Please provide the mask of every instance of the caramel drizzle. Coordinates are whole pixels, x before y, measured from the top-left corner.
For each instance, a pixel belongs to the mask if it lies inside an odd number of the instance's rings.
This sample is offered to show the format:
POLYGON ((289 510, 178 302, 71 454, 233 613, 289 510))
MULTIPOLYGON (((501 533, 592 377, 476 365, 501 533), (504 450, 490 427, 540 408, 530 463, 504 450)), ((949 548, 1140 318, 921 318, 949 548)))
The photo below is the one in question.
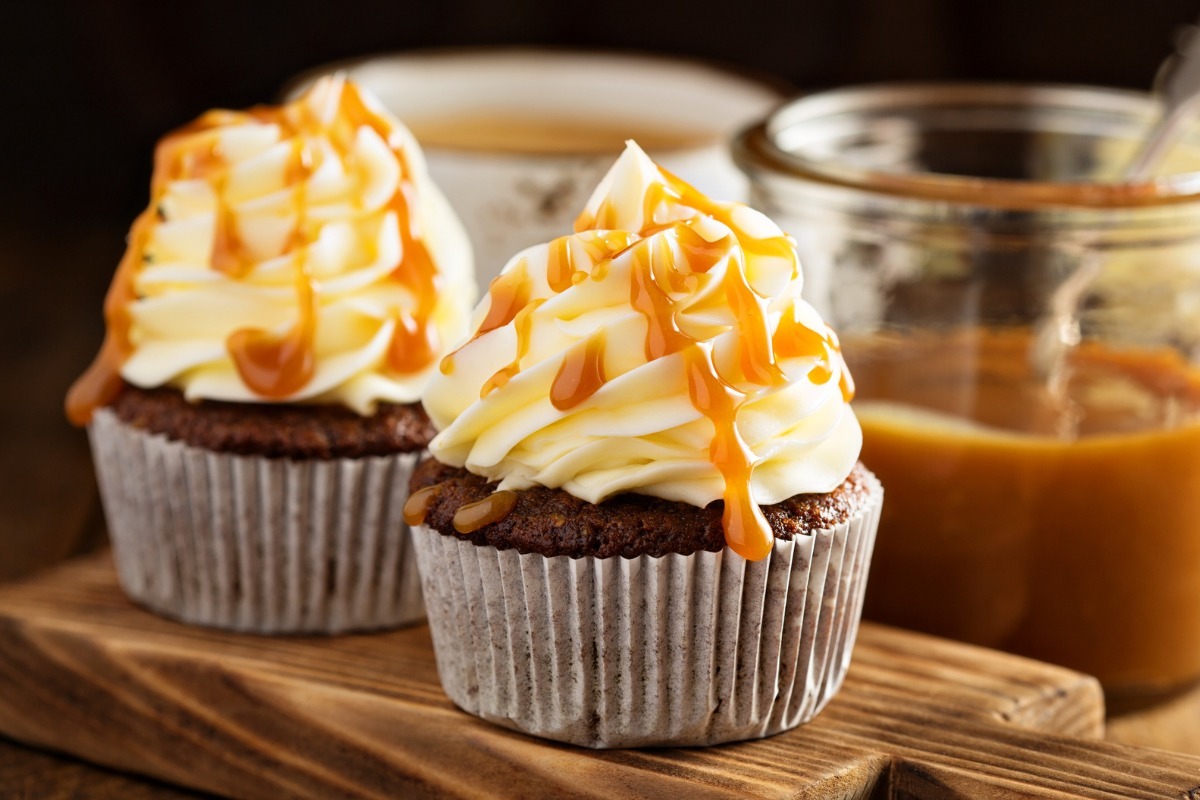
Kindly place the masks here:
POLYGON ((503 387, 520 372, 520 363, 527 353, 529 348, 533 314, 545 299, 534 299, 518 311, 513 321, 517 341, 514 358, 509 364, 494 373, 483 385, 480 392, 480 399, 485 397, 492 392, 503 387))
MULTIPOLYGON (((294 252, 295 281, 299 319, 282 335, 256 328, 241 328, 227 338, 226 347, 243 382, 256 394, 273 399, 284 398, 302 389, 314 377, 316 365, 314 342, 319 307, 317 293, 307 265, 306 196, 306 182, 312 171, 311 155, 301 141, 296 140, 285 178, 286 184, 295 187, 293 194, 293 211, 297 222, 285 251, 294 252)), ((230 275, 236 278, 243 277, 253 266, 253 260, 246 258, 241 245, 231 254, 219 258, 217 254, 229 239, 220 235, 221 226, 219 213, 218 218, 218 234, 214 243, 213 268, 220 270, 219 263, 234 264, 239 271, 230 275)), ((227 208, 222 200, 219 207, 227 208)))
MULTIPOLYGON (((226 125, 254 122, 279 125, 282 139, 325 134, 344 158, 351 151, 356 131, 364 125, 374 130, 387 144, 402 166, 401 183, 387 207, 398 216, 403 256, 390 277, 411 289, 416 299, 413 311, 398 311, 393 336, 388 348, 388 366, 400 375, 420 371, 434 362, 441 345, 432 321, 441 280, 414 214, 412 172, 402 140, 386 118, 369 108, 356 85, 343 81, 330 90, 337 93, 337 106, 328 125, 316 119, 302 100, 284 107, 257 107, 245 112, 213 111, 168 135, 156 148, 150 205, 132 227, 128 246, 105 300, 106 337, 97 357, 68 393, 66 411, 72 424, 87 425, 95 409, 109 404, 121 387, 120 369, 131 353, 129 306, 138 299, 133 283, 145 262, 149 228, 160 213, 160 204, 172 180, 199 179, 211 181, 217 200, 210 267, 234 279, 242 279, 252 270, 255 260, 240 237, 234 213, 224 198, 225 175, 228 165, 214 132, 206 147, 196 148, 195 137, 226 125)), ((282 252, 295 252, 298 320, 281 335, 254 328, 239 329, 227 339, 227 349, 242 380, 257 395, 278 400, 300 391, 315 375, 315 334, 319 308, 318 293, 305 258, 309 238, 304 217, 304 188, 312 170, 310 151, 300 141, 285 174, 285 185, 295 188, 297 228, 282 252)))
MULTIPOLYGON (((513 491, 501 490, 493 493, 479 501, 462 505, 455 512, 452 521, 456 531, 463 534, 471 533, 505 518, 516 507, 517 495, 513 491)), ((412 493, 406 501, 403 510, 403 519, 411 527, 424 524, 431 509, 441 493, 443 485, 439 483, 424 487, 412 493)))
POLYGON ((708 418, 714 426, 714 436, 709 449, 709 458, 721 473, 725 483, 722 523, 728 546, 747 560, 760 560, 771 554, 775 536, 753 497, 751 482, 756 458, 736 427, 737 413, 747 397, 720 378, 707 353, 701 347, 693 346, 684 351, 690 399, 694 407, 708 418))
POLYGON ((606 339, 603 331, 599 331, 588 338, 582 347, 575 347, 565 358, 552 383, 550 394, 551 404, 560 411, 565 411, 578 405, 586 400, 605 384, 607 379, 604 368, 604 354, 606 339))
MULTIPOLYGON (((737 553, 750 560, 761 560, 772 551, 774 536, 752 497, 751 478, 756 459, 736 427, 737 414, 748 396, 720 375, 706 350, 680 329, 676 317, 675 302, 655 277, 657 272, 671 272, 674 265, 666 239, 642 240, 656 245, 634 249, 630 302, 646 319, 645 355, 648 362, 676 353, 683 353, 691 404, 714 425, 714 437, 709 449, 709 459, 722 474, 725 484, 722 522, 728 545, 737 553)), ((757 346, 754 337, 743 337, 742 365, 759 362, 745 353, 757 346)), ((726 270, 726 293, 735 297, 739 286, 749 287, 743 282, 731 281, 729 276, 741 270, 726 270)))
POLYGON ((410 494, 403 508, 403 518, 408 526, 415 526, 423 524, 433 504, 441 490, 441 484, 435 484, 420 489, 410 494))
POLYGON ((413 290, 416 296, 416 306, 412 313, 403 310, 399 312, 395 331, 388 350, 388 363, 398 374, 411 374, 424 369, 434 362, 441 350, 441 343, 436 326, 432 324, 436 304, 440 291, 441 277, 422 238, 417 218, 411 211, 415 199, 412 184, 402 181, 389 206, 398 216, 402 248, 402 259, 391 274, 392 279, 413 290))
POLYGON ((89 423, 95 409, 110 403, 121 389, 122 379, 119 373, 120 367, 132 351, 129 333, 131 322, 130 306, 135 299, 134 280, 143 258, 142 254, 157 213, 155 207, 143 211, 135 221, 130 231, 128 247, 118 266, 113 280, 106 295, 104 306, 106 331, 100 351, 88 368, 72 385, 67 394, 65 405, 66 416, 72 424, 82 427, 89 423))
MULTIPOLYGON (((785 316, 772 334, 767 318, 767 301, 749 285, 744 258, 777 257, 791 262, 793 280, 800 271, 793 243, 787 235, 755 238, 733 219, 734 207, 716 203, 664 170, 663 183, 650 186, 644 199, 642 229, 635 235, 617 231, 621 218, 615 205, 607 199, 594 216, 586 212, 575 223, 576 233, 598 231, 607 253, 599 253, 590 271, 591 279, 603 280, 613 259, 629 251, 632 257, 629 303, 647 320, 644 353, 647 362, 678 353, 683 357, 691 403, 715 428, 708 456, 725 480, 723 523, 728 546, 748 560, 760 560, 771 552, 775 538, 753 497, 751 481, 757 458, 739 432, 735 421, 750 393, 737 387, 748 383, 768 389, 788 383, 777 359, 813 358, 808 377, 815 384, 827 383, 840 366, 840 390, 847 403, 853 396, 853 385, 832 331, 822 335, 785 316), (733 375, 722 376, 707 350, 680 327, 673 295, 693 293, 700 275, 708 273, 726 257, 732 260, 722 277, 721 289, 738 322, 740 344, 733 375), (695 219, 658 223, 654 213, 672 203, 682 204, 723 223, 733 234, 711 243, 695 229, 695 219), (670 243, 675 240, 683 257, 677 259, 670 243), (652 237, 668 229, 674 237, 652 237)), ((529 299, 530 287, 523 267, 492 282, 490 312, 473 339, 515 320, 518 334, 518 356, 484 384, 481 398, 506 383, 517 372, 528 343, 527 312, 543 301, 529 299)), ((605 384, 603 331, 567 353, 551 386, 551 403, 560 410, 568 410, 589 398, 605 384)), ((552 292, 563 292, 581 279, 569 236, 551 242, 546 277, 552 292)))
MULTIPOLYGON (((472 342, 486 334, 510 324, 521 310, 527 306, 530 300, 531 288, 527 273, 527 263, 522 259, 510 270, 501 274, 491 281, 488 291, 488 311, 484 319, 466 344, 472 342)), ((446 355, 440 362, 440 372, 448 376, 453 370, 455 351, 446 355)))
POLYGON ((786 314, 780 321, 772 340, 773 349, 777 357, 786 359, 799 358, 812 358, 816 362, 808 374, 809 380, 818 385, 826 383, 832 378, 834 364, 839 367, 839 388, 844 401, 848 403, 853 399, 855 392, 853 380, 844 361, 836 335, 831 329, 824 334, 807 327, 786 314))
POLYGON ((504 490, 495 492, 482 500, 461 506, 455 513, 453 519, 453 524, 458 533, 467 534, 474 532, 488 525, 501 520, 509 514, 515 506, 517 499, 517 495, 511 491, 504 490))

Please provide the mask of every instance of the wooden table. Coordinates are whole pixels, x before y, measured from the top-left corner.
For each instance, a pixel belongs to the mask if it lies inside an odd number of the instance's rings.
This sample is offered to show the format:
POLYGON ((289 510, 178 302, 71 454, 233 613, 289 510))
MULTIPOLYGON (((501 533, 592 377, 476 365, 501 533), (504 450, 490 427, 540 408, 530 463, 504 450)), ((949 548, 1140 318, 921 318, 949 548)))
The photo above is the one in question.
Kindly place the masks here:
MULTIPOLYGON (((0 416, 5 443, 0 450, 0 582, 11 580, 97 546, 105 539, 85 435, 67 425, 61 411, 63 396, 70 381, 86 364, 102 336, 101 304, 106 285, 124 245, 121 230, 99 225, 70 231, 0 225, 0 363, 6 372, 5 389, 0 395, 0 416)), ((77 760, 39 751, 0 738, 0 797, 36 800, 90 800, 94 798, 192 798, 200 795, 93 767, 77 760)))
MULTIPOLYGON (((0 227, 0 277, 6 290, 0 296, 0 361, 7 371, 8 389, 0 395, 0 419, 4 419, 5 446, 0 452, 0 581, 24 575, 101 544, 103 529, 84 435, 65 424, 60 411, 65 388, 89 358, 101 336, 100 305, 104 288, 123 246, 120 235, 107 228, 76 231, 67 240, 48 232, 0 227), (54 270, 57 264, 88 264, 88 268, 70 270, 62 281, 54 270)), ((140 778, 134 778, 0 739, 0 794, 15 798, 123 798, 185 798, 202 796, 140 778)), ((1200 754, 1200 687, 1149 707, 1109 717, 1106 736, 1113 741, 1200 754)))

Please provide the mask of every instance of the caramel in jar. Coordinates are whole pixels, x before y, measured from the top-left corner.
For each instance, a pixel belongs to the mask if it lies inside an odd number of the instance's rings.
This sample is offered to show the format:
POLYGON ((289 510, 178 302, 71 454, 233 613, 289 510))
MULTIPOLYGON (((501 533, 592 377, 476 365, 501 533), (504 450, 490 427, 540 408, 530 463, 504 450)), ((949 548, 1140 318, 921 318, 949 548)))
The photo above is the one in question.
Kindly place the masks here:
POLYGON ((1066 387, 1056 398, 1033 373, 1029 333, 1021 330, 964 329, 957 332, 847 341, 845 352, 860 391, 855 406, 864 430, 863 462, 878 475, 888 491, 864 611, 869 618, 1020 653, 1094 674, 1110 689, 1160 689, 1200 676, 1200 372, 1174 351, 1113 348, 1087 341, 1070 354, 1066 387))

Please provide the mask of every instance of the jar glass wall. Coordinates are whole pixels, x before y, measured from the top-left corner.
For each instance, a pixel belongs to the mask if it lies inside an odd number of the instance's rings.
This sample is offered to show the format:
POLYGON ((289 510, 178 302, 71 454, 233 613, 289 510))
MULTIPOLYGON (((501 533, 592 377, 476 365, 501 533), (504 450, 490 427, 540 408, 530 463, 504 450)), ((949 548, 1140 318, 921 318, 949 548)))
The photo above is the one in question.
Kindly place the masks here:
POLYGON ((1148 98, 1133 93, 1066 87, 964 86, 877 86, 813 95, 786 106, 735 142, 735 156, 752 179, 753 201, 798 239, 809 297, 837 330, 858 389, 855 407, 864 428, 863 460, 883 481, 888 494, 866 602, 867 617, 1025 654, 1094 673, 1111 692, 1159 690, 1200 676, 1200 221, 1200 139, 1193 137, 1174 150, 1155 180, 1131 184, 1117 180, 1157 110, 1148 98))

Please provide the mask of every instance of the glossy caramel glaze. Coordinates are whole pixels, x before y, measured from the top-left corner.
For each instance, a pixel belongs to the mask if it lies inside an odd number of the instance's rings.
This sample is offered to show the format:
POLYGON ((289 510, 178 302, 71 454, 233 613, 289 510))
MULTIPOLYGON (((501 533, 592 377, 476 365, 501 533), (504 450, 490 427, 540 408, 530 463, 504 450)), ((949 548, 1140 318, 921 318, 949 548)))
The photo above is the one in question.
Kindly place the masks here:
MULTIPOLYGON (((779 358, 811 358, 814 364, 806 378, 819 385, 841 372, 841 396, 848 401, 853 395, 853 385, 845 372, 837 340, 786 317, 772 335, 767 309, 770 300, 751 287, 744 260, 754 257, 782 259, 791 264, 792 279, 800 273, 793 240, 783 234, 756 237, 737 221, 737 205, 716 203, 664 170, 662 182, 652 184, 643 204, 641 230, 621 233, 618 210, 605 199, 593 215, 585 212, 575 223, 576 233, 597 233, 591 237, 563 237, 548 244, 546 281, 553 294, 560 294, 583 279, 603 280, 614 258, 630 258, 629 305, 646 319, 644 355, 647 362, 678 354, 683 355, 691 404, 712 423, 714 434, 707 456, 724 479, 724 524, 728 545, 743 557, 757 560, 769 555, 774 541, 753 496, 750 483, 757 457, 742 438, 736 424, 740 408, 753 393, 784 386, 789 380, 779 365, 779 358), (705 343, 689 336, 679 323, 680 296, 694 291, 699 278, 725 262, 718 292, 739 320, 736 357, 722 375, 705 343), (679 221, 661 213, 664 204, 694 208, 701 216, 679 221), (723 224, 728 233, 713 241, 701 233, 706 216, 723 224), (576 256, 575 247, 598 248, 588 261, 589 273, 576 256)), ((490 286, 488 310, 472 340, 512 322, 517 336, 516 356, 483 383, 481 399, 519 375, 528 346, 530 316, 543 300, 535 299, 527 264, 521 260, 499 276, 490 286)), ((551 386, 550 401, 560 411, 578 406, 606 384, 604 331, 598 331, 566 353, 551 386)), ((441 363, 444 374, 453 369, 453 355, 441 363)))
POLYGON ((387 143, 402 167, 402 178, 388 206, 398 218, 403 256, 391 275, 417 298, 413 312, 397 312, 395 331, 388 350, 388 366, 399 375, 416 372, 433 363, 442 346, 430 321, 439 291, 439 274, 423 240, 420 227, 412 212, 413 194, 408 160, 391 122, 371 109, 353 83, 342 81, 336 96, 339 107, 322 122, 302 100, 282 107, 258 107, 245 112, 213 111, 164 138, 156 150, 150 205, 133 225, 126 253, 116 273, 105 303, 106 337, 97 358, 67 394, 66 411, 73 424, 86 425, 95 409, 109 403, 121 386, 120 368, 132 350, 129 308, 136 301, 135 278, 145 262, 148 229, 161 215, 160 202, 172 181, 198 180, 208 182, 217 197, 210 267, 237 281, 256 264, 237 230, 237 221, 224 192, 228 165, 213 129, 256 122, 279 126, 282 137, 297 141, 285 174, 285 186, 292 191, 294 231, 277 257, 291 256, 294 264, 298 319, 282 334, 249 327, 234 331, 225 344, 243 382, 256 395, 269 400, 283 400, 309 383, 316 369, 315 339, 321 290, 308 270, 306 254, 316 226, 305 215, 307 181, 316 165, 305 139, 319 137, 327 139, 341 158, 347 159, 360 126, 369 126, 387 143))

